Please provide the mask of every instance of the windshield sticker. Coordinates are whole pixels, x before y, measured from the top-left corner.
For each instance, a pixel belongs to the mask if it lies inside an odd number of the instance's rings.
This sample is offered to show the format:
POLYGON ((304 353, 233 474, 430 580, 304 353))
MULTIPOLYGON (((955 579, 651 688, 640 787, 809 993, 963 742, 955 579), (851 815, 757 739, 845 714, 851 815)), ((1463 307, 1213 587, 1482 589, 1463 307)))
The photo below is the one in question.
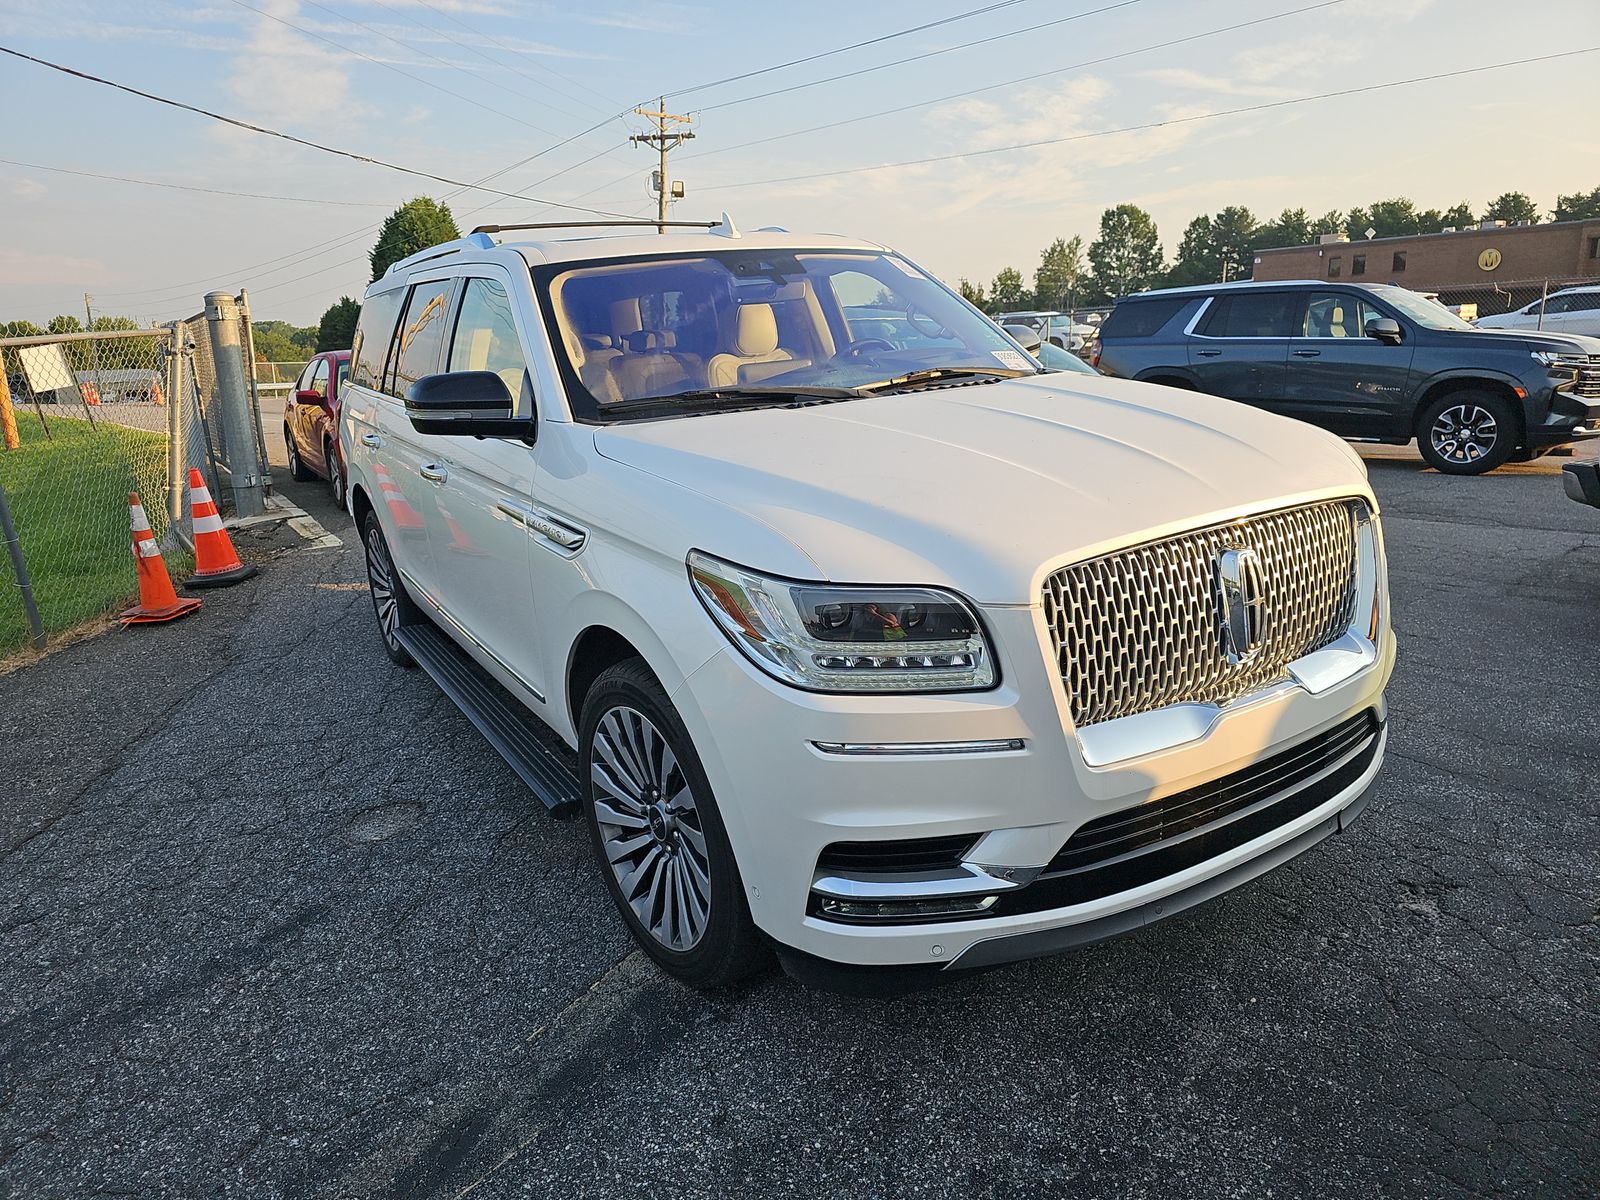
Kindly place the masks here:
POLYGON ((998 350, 992 352, 992 356, 1005 367, 1018 370, 1029 370, 1029 364, 1024 355, 1019 352, 1010 350, 998 350))

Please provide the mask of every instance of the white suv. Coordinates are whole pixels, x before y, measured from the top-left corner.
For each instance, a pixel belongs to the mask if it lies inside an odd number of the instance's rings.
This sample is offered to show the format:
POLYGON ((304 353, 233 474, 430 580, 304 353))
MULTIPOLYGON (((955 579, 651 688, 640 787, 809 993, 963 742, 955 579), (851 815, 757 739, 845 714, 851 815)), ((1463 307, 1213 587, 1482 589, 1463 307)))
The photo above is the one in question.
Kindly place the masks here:
POLYGON ((1532 330, 1600 337, 1600 286, 1580 286, 1554 292, 1508 313, 1481 317, 1474 324, 1479 328, 1532 330))
POLYGON ((1363 808, 1383 759, 1386 685, 1394 658, 1378 511, 1360 461, 1339 439, 1312 427, 1204 395, 1101 377, 1046 373, 994 324, 907 258, 867 241, 770 231, 742 234, 726 219, 690 232, 497 242, 495 226, 397 263, 365 295, 340 429, 383 642, 397 663, 423 665, 549 807, 582 809, 617 908, 642 947, 670 974, 704 987, 746 975, 774 948, 791 973, 844 986, 889 967, 956 970, 1060 950, 1135 928, 1255 877, 1345 825, 1363 808))

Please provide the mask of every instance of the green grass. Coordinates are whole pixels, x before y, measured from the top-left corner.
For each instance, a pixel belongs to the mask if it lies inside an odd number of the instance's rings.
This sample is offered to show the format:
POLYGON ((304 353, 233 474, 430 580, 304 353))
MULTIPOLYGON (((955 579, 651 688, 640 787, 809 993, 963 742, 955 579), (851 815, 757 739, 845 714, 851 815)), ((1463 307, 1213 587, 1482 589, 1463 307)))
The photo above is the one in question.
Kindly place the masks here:
MULTIPOLYGON (((47 632, 59 632, 130 605, 138 594, 126 494, 138 490, 159 537, 165 530, 164 514, 166 438, 161 434, 119 427, 102 418, 94 430, 86 420, 47 414, 51 439, 33 413, 17 412, 21 448, 0 453, 0 483, 6 491, 29 575, 47 632)), ((30 632, 8 554, 0 549, 0 655, 29 643, 30 632)), ((192 566, 185 554, 166 554, 165 561, 176 582, 192 566)))

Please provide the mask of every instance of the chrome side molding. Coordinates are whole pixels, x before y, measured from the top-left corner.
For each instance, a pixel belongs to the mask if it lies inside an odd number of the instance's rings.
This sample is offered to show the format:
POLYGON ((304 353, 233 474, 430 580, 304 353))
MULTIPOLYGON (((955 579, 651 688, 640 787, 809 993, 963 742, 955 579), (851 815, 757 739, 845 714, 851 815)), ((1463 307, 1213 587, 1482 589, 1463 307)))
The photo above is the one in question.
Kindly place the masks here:
POLYGON ((576 526, 567 523, 545 510, 532 506, 503 500, 497 502, 496 507, 500 514, 522 526, 532 536, 550 549, 567 557, 577 556, 587 542, 587 532, 576 526))
POLYGON ((941 755, 1020 752, 1026 748, 1025 740, 1018 738, 969 741, 904 743, 864 743, 812 742, 812 747, 825 754, 847 756, 874 756, 941 755))

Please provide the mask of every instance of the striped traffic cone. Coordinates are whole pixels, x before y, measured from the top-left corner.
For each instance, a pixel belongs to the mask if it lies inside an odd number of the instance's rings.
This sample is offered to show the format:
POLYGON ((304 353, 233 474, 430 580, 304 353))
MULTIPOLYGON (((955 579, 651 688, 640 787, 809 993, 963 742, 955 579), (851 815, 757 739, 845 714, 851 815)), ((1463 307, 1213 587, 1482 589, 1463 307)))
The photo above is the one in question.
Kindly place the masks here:
POLYGON ((175 592, 145 511, 136 492, 129 492, 129 500, 133 555, 135 559, 139 591, 139 605, 120 614, 123 627, 138 623, 158 623, 172 620, 194 611, 201 606, 201 601, 193 598, 179 598, 175 592))
POLYGON ((196 570, 185 586, 191 588, 204 588, 229 586, 255 575, 258 568, 239 559, 225 530, 216 506, 199 471, 191 468, 189 482, 196 565, 196 570))

